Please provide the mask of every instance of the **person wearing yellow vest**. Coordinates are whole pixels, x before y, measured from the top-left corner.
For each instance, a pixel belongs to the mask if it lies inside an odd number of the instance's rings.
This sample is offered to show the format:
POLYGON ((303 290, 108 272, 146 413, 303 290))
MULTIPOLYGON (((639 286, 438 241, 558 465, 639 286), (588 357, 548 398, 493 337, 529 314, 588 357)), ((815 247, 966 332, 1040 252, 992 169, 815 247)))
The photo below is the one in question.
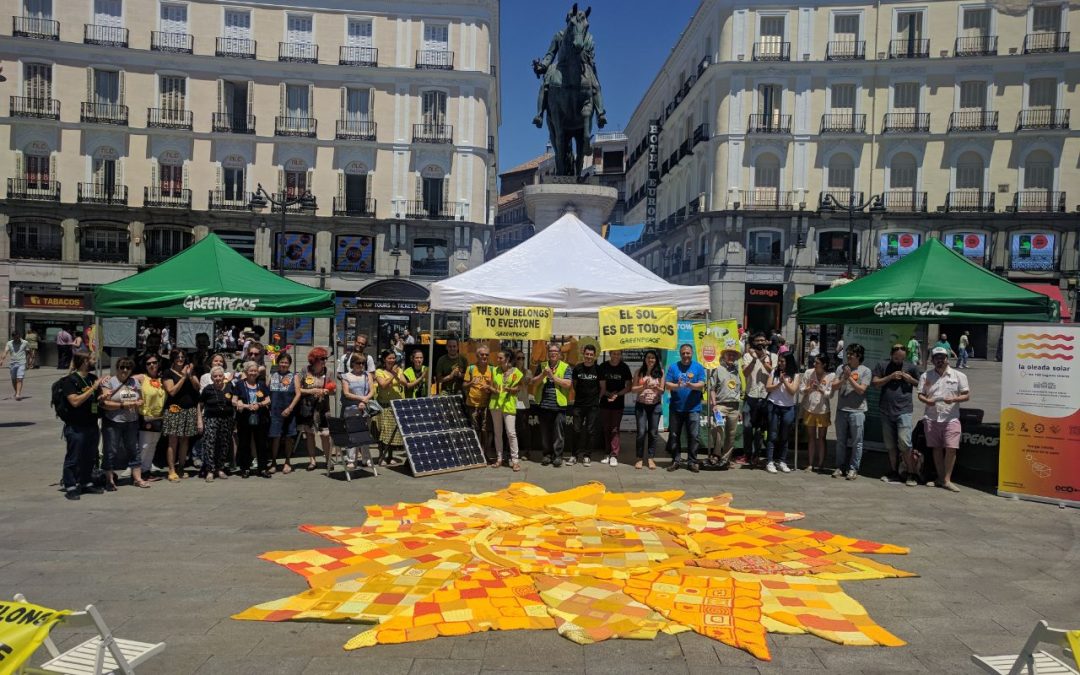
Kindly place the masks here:
POLYGON ((524 374, 514 366, 514 350, 503 350, 497 354, 497 367, 492 377, 493 392, 490 397, 489 406, 492 422, 495 450, 495 460, 490 466, 496 469, 504 463, 503 442, 504 428, 509 446, 509 456, 511 468, 516 472, 520 471, 519 450, 516 428, 516 415, 519 389, 523 386, 524 374))
POLYGON ((467 367, 464 376, 463 386, 464 390, 466 412, 471 424, 478 436, 480 444, 485 456, 489 455, 490 443, 489 401, 493 391, 492 380, 494 368, 489 365, 490 353, 486 346, 480 345, 475 351, 477 363, 467 367))
POLYGON ((561 360, 561 350, 558 344, 548 344, 548 360, 538 365, 532 381, 538 383, 539 419, 544 456, 541 465, 561 466, 564 446, 564 426, 568 404, 568 393, 572 383, 569 373, 570 368, 569 364, 561 360))

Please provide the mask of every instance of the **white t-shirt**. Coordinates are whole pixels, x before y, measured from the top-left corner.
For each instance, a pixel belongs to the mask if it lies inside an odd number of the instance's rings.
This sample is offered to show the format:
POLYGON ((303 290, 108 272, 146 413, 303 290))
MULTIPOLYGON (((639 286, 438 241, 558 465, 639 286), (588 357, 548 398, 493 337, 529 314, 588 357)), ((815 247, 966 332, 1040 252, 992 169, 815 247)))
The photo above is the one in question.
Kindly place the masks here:
POLYGON ((926 420, 938 422, 946 422, 960 419, 959 403, 946 404, 940 400, 946 397, 954 398, 970 390, 966 374, 947 366, 945 371, 940 377, 935 369, 930 369, 921 375, 917 390, 925 397, 933 399, 936 403, 926 406, 924 416, 926 420))
MULTIPOLYGON (((352 356, 355 352, 345 352, 338 360, 336 372, 341 376, 352 371, 349 364, 351 360, 352 356)), ((366 372, 372 374, 376 370, 374 360, 371 355, 366 355, 367 361, 366 372)))
MULTIPOLYGON (((767 399, 776 405, 784 407, 790 407, 796 405, 796 396, 788 391, 781 378, 781 385, 768 394, 767 399)), ((800 375, 796 374, 792 380, 797 392, 800 385, 800 375)))
MULTIPOLYGON (((766 387, 768 380, 769 373, 775 364, 775 357, 766 350, 763 359, 757 361, 746 378, 746 396, 750 398, 766 398, 767 394, 766 387)), ((742 356, 742 367, 744 368, 755 361, 755 357, 752 353, 748 352, 742 356)))

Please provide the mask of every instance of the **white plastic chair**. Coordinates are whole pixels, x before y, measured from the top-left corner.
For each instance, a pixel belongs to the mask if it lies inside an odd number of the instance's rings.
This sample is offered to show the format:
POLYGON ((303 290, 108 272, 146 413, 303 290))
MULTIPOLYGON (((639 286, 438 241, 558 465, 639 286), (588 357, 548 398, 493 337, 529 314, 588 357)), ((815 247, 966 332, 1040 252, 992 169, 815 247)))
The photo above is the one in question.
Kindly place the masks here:
MULTIPOLYGON (((87 605, 84 611, 74 612, 64 618, 60 625, 73 627, 94 626, 98 635, 61 654, 51 636, 45 637, 44 644, 52 659, 38 667, 24 667, 21 672, 29 674, 103 675, 115 673, 134 675, 135 667, 164 650, 166 644, 162 642, 154 644, 116 638, 112 634, 98 610, 92 605, 87 605)), ((23 594, 13 596, 16 602, 27 602, 23 594)))
POLYGON ((1067 658, 1074 658, 1067 641, 1067 630, 1050 628, 1046 621, 1039 621, 1019 654, 985 657, 972 655, 971 660, 986 672, 1001 675, 1080 675, 1076 669, 1045 651, 1035 649, 1040 643, 1056 645, 1062 649, 1067 658))

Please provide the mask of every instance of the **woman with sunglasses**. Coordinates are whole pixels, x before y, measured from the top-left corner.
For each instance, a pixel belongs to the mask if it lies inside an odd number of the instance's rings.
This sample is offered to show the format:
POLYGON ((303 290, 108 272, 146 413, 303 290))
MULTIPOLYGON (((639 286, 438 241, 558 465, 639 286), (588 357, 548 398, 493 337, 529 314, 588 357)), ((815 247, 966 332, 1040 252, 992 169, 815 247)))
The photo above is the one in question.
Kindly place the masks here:
POLYGON ((398 466, 404 461, 393 457, 394 448, 403 448, 404 442, 391 406, 393 400, 404 398, 405 377, 396 362, 396 354, 391 350, 382 350, 378 360, 379 365, 374 375, 377 386, 377 401, 383 410, 374 417, 378 432, 378 444, 380 452, 379 462, 380 466, 398 466))
POLYGON ((197 423, 198 419, 197 407, 199 394, 199 378, 195 375, 193 365, 188 362, 187 354, 179 349, 173 349, 170 353, 170 370, 162 377, 167 394, 161 432, 168 437, 168 450, 167 459, 169 471, 168 479, 173 483, 185 477, 184 468, 186 464, 189 440, 198 433, 197 423))
POLYGON ((270 423, 268 433, 270 441, 270 465, 268 470, 272 475, 277 469, 277 459, 280 451, 284 459, 282 474, 292 473, 290 461, 292 449, 292 440, 296 433, 293 401, 296 397, 296 379, 291 370, 293 359, 289 352, 280 352, 275 360, 276 369, 269 376, 270 406, 270 423))
POLYGON ((332 446, 325 418, 329 411, 329 400, 327 386, 329 376, 326 366, 329 351, 322 347, 315 347, 308 354, 309 364, 300 378, 292 405, 297 412, 297 431, 304 436, 309 458, 308 472, 316 469, 315 436, 319 436, 327 463, 327 471, 330 471, 332 446))
POLYGON ((104 468, 106 475, 106 491, 116 491, 116 473, 127 467, 131 469, 133 485, 146 489, 151 485, 143 480, 138 445, 138 433, 139 409, 142 403, 139 385, 132 375, 134 360, 125 357, 117 360, 116 373, 106 381, 102 388, 101 402, 104 409, 103 429, 104 445, 104 468))
POLYGON ((769 411, 769 428, 766 447, 767 459, 765 470, 770 473, 789 473, 790 469, 786 462, 789 444, 794 431, 796 420, 796 395, 802 382, 793 353, 785 352, 777 355, 777 365, 770 375, 766 386, 769 411))
MULTIPOLYGON (((350 372, 341 376, 342 383, 341 396, 342 416, 346 417, 366 414, 367 405, 375 393, 371 376, 366 370, 367 358, 362 352, 353 352, 349 360, 350 372)), ((351 471, 356 468, 357 447, 347 447, 346 452, 346 470, 351 471)), ((370 466, 370 460, 365 459, 365 464, 370 466)))
POLYGON ((152 466, 162 429, 162 418, 165 406, 166 392, 160 374, 162 364, 159 355, 148 355, 144 362, 145 374, 135 376, 141 396, 138 444, 142 476, 144 480, 154 481, 159 479, 151 478, 152 466))

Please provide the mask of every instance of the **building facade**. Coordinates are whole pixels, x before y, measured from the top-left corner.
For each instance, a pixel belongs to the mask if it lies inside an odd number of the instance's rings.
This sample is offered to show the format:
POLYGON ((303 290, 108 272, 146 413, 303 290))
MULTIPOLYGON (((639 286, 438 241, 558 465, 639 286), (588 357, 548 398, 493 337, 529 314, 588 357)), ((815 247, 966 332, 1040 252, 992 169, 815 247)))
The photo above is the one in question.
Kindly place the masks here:
MULTIPOLYGON (((436 0, 406 5, 388 0, 316 0, 298 5, 269 0, 227 4, 209 0, 2 0, 0 12, 12 18, 0 27, 0 59, 5 67, 8 110, 0 131, 5 138, 0 160, 8 185, 0 209, 0 286, 11 303, 30 290, 44 295, 85 292, 165 259, 213 231, 250 259, 303 283, 337 291, 344 304, 379 280, 413 281, 420 296, 429 282, 481 265, 491 247, 495 201, 495 154, 499 114, 498 62, 499 8, 497 0, 436 0), (276 198, 296 201, 309 192, 315 203, 287 205, 253 212, 250 204, 258 185, 276 198)), ((82 320, 80 314, 8 312, 5 302, 0 317, 4 332, 32 320, 41 330, 82 320)), ((328 341, 328 320, 306 326, 306 340, 328 341)))
MULTIPOLYGON (((850 268, 857 277, 894 261, 933 237, 1010 280, 1051 287, 1064 296, 1069 314, 1077 313, 1078 226, 1080 222, 1080 134, 1070 120, 1071 109, 1080 106, 1080 55, 1070 45, 1071 28, 1080 26, 1080 14, 1066 2, 967 2, 959 0, 920 3, 892 0, 877 2, 736 3, 729 0, 704 0, 629 122, 628 222, 643 222, 653 213, 656 225, 627 249, 642 264, 676 282, 710 284, 713 316, 739 317, 749 328, 794 331, 796 298, 826 288, 850 268), (881 200, 883 213, 859 212, 850 226, 846 211, 827 219, 819 209, 828 195, 846 207, 881 200), (650 122, 659 124, 650 176, 650 122)), ((996 340, 986 327, 972 326, 980 357, 996 340)))

